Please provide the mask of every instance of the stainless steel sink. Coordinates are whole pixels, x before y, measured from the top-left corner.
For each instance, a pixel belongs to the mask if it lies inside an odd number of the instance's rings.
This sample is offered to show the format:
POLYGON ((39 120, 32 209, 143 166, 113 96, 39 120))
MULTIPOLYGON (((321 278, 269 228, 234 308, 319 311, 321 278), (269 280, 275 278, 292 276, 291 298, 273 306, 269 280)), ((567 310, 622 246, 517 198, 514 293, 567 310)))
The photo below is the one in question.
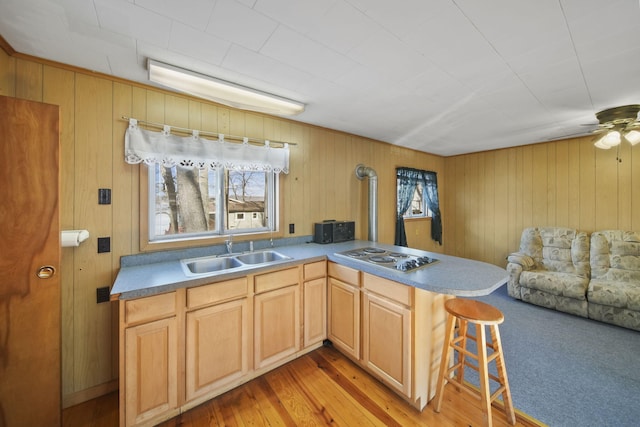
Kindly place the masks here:
POLYGON ((252 252, 237 256, 236 259, 243 263, 248 264, 260 264, 289 259, 292 258, 275 251, 269 250, 268 251, 252 252))
POLYGON ((204 274, 213 272, 224 271, 236 268, 244 267, 245 265, 233 257, 206 257, 204 258, 182 260, 182 264, 188 274, 204 274))
POLYGON ((219 273, 248 269, 259 264, 265 264, 276 263, 279 261, 291 259, 292 258, 272 250, 253 252, 230 256, 213 256, 180 260, 184 273, 189 276, 219 273))

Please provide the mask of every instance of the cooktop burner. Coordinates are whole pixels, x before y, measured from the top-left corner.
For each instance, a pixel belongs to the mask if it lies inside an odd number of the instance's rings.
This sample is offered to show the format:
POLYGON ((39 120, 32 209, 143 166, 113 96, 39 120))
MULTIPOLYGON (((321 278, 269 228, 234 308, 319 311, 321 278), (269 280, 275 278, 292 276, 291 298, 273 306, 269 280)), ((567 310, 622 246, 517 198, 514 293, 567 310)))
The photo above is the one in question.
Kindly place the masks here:
POLYGON ((409 272, 433 264, 439 260, 430 257, 400 252, 388 251, 382 248, 367 247, 336 253, 336 255, 350 258, 356 260, 404 272, 409 272))
POLYGON ((395 260, 393 257, 389 256, 371 256, 370 258, 369 256, 369 261, 377 263, 386 263, 395 262, 395 260))
POLYGON ((387 252, 383 249, 379 248, 375 248, 369 247, 371 248, 363 248, 362 251, 366 253, 383 253, 387 252))

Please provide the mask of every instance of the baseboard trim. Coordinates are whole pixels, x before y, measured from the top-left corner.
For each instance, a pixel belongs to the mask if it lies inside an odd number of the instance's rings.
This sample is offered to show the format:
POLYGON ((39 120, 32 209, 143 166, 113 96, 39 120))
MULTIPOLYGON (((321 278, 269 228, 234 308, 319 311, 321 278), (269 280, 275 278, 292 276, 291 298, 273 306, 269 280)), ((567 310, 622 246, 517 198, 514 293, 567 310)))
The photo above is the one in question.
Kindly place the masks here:
POLYGON ((77 392, 64 396, 62 400, 62 408, 65 409, 110 393, 114 391, 118 390, 119 383, 117 379, 106 383, 102 384, 77 392))

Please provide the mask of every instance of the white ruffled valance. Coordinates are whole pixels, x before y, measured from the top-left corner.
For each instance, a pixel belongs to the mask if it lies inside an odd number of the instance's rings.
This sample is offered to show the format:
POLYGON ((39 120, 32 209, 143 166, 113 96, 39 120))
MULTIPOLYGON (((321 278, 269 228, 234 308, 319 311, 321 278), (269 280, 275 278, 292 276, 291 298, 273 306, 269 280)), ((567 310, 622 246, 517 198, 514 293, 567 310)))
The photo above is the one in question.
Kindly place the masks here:
POLYGON ((286 143, 280 148, 271 147, 268 140, 263 146, 249 144, 247 137, 242 143, 228 142, 224 141, 224 135, 220 134, 217 141, 202 138, 197 130, 193 130, 191 136, 179 136, 171 134, 171 127, 165 125, 163 131, 155 132, 139 128, 136 119, 129 119, 129 125, 125 134, 125 161, 130 164, 137 164, 141 163, 150 164, 158 163, 171 167, 176 165, 189 166, 195 166, 201 169, 223 167, 230 170, 249 171, 265 171, 285 174, 289 172, 289 147, 286 143))

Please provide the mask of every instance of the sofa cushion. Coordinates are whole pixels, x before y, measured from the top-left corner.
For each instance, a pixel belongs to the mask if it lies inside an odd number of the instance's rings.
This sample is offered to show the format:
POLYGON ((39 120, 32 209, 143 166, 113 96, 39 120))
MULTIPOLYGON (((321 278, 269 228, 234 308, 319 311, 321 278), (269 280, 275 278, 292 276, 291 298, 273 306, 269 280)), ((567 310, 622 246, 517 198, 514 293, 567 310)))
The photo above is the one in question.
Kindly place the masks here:
POLYGON ((520 285, 527 288, 535 289, 549 293, 553 295, 562 296, 581 300, 585 300, 589 282, 588 278, 569 273, 554 272, 541 270, 535 270, 531 271, 523 271, 520 276, 520 285))
POLYGON ((584 232, 578 231, 574 229, 558 227, 541 227, 539 230, 542 245, 541 254, 538 267, 550 271, 575 274, 584 277, 588 278, 590 275, 589 254, 590 244, 589 236, 584 232))
POLYGON ((591 238, 591 242, 590 259, 593 279, 633 281, 640 280, 640 237, 635 232, 618 230, 606 230, 592 233, 591 238))
POLYGON ((587 297, 589 302, 607 306, 630 309, 628 310, 640 311, 640 281, 635 282, 612 281, 597 279, 593 279, 589 285, 587 297))

